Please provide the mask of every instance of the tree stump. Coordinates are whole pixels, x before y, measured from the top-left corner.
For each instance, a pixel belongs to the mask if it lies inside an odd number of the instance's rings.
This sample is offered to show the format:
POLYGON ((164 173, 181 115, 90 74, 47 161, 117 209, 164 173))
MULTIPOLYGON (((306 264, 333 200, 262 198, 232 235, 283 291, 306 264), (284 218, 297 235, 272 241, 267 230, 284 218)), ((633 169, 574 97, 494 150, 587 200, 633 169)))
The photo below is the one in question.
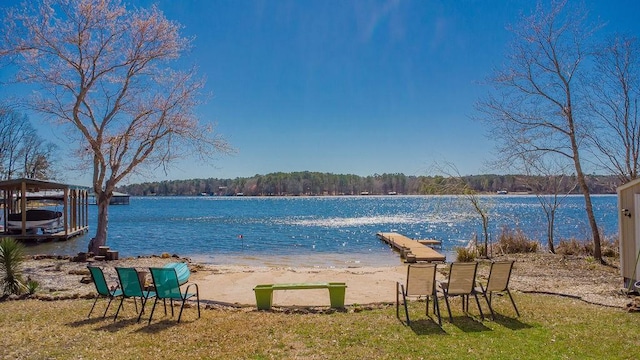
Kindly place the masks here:
POLYGON ((118 260, 119 254, 119 252, 114 250, 108 250, 106 253, 106 260, 118 260))
POLYGON ((108 252, 110 248, 107 246, 101 246, 98 248, 98 252, 97 256, 101 256, 106 257, 107 253, 108 252))
POLYGON ((76 262, 86 262, 87 260, 87 253, 81 252, 79 252, 76 256, 71 259, 71 261, 76 262))

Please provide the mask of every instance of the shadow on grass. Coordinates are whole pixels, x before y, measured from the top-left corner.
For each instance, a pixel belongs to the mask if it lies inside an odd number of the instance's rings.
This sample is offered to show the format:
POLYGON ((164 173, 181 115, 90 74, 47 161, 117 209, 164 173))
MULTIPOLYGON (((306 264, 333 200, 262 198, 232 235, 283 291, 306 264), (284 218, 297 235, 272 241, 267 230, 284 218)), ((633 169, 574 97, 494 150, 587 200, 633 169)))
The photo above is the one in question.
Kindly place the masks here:
POLYGON ((440 327, 435 319, 427 318, 429 319, 412 320, 409 326, 416 335, 448 335, 444 329, 440 327))
POLYGON ((80 327, 88 325, 90 325, 98 323, 105 321, 112 321, 113 318, 111 316, 103 318, 102 317, 86 318, 68 323, 67 325, 71 327, 80 327))
POLYGON ((528 324, 524 323, 517 319, 501 315, 502 314, 495 313, 495 317, 494 322, 512 330, 520 330, 532 328, 532 326, 528 324))
POLYGON ((154 334, 180 326, 193 322, 198 320, 189 320, 185 321, 183 318, 179 324, 176 319, 166 318, 156 322, 152 322, 152 323, 148 325, 145 322, 145 326, 141 327, 142 328, 136 330, 135 332, 145 333, 150 334, 154 334))
POLYGON ((116 332, 124 329, 130 326, 134 326, 143 322, 142 319, 140 323, 137 322, 137 317, 129 319, 127 318, 123 318, 119 317, 115 323, 112 318, 102 326, 100 326, 94 330, 103 331, 116 332))
POLYGON ((465 316, 454 316, 451 324, 457 327, 464 332, 474 332, 489 331, 493 331, 486 326, 480 321, 473 317, 465 316))

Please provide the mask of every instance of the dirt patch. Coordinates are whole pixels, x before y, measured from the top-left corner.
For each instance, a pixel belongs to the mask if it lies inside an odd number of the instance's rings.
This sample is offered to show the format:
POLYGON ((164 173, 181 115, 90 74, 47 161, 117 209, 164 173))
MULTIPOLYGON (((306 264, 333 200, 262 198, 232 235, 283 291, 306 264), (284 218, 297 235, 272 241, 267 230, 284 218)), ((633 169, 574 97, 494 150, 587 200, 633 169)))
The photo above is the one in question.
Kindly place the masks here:
MULTIPOLYGON (((346 282, 348 286, 347 304, 371 304, 395 301, 395 281, 403 282, 406 275, 405 266, 371 268, 367 267, 342 269, 265 267, 256 267, 225 265, 205 265, 190 263, 193 281, 199 283, 202 299, 224 303, 250 305, 254 303, 252 287, 263 282, 284 282, 291 278, 293 282, 303 279, 327 279, 346 282)), ((579 257, 537 253, 533 254, 521 254, 498 257, 493 260, 511 259, 516 261, 510 285, 511 289, 523 292, 549 293, 578 298, 590 303, 623 308, 631 301, 622 290, 623 283, 617 260, 607 259, 610 265, 603 265, 596 261, 579 257)), ((36 296, 44 300, 51 300, 92 296, 95 292, 93 284, 80 282, 88 276, 87 262, 72 262, 68 259, 48 258, 37 259, 29 258, 23 266, 24 277, 39 281, 40 287, 36 296)), ((153 256, 92 263, 103 267, 109 283, 117 284, 116 266, 133 267, 144 271, 152 266, 162 266, 166 263, 189 260, 172 257, 168 258, 153 256)), ((481 261, 478 277, 486 279, 489 269, 489 261, 481 261)), ((303 291, 291 292, 297 296, 306 296, 303 291)), ((447 266, 443 264, 439 267, 445 271, 447 266)), ((439 279, 444 279, 444 275, 439 274, 439 279)))

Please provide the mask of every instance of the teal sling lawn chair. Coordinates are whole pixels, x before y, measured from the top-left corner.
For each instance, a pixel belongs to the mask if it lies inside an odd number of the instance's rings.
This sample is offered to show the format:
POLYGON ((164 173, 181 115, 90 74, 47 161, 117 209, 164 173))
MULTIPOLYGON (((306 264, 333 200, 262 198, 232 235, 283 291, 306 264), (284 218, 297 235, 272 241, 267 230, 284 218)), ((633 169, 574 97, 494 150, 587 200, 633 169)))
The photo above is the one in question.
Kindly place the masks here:
MULTIPOLYGON (((200 318, 200 313, 199 292, 198 285, 194 283, 185 283, 188 284, 184 292, 181 291, 177 274, 175 268, 150 268, 151 273, 156 292, 156 295, 149 320, 150 325, 152 318, 158 300, 161 299, 165 302, 168 298, 171 303, 171 308, 172 316, 174 315, 173 306, 173 300, 180 300, 181 304, 178 322, 180 321, 186 300, 196 295, 198 312, 198 318, 200 318), (189 293, 190 287, 195 287, 195 293, 189 293)), ((165 316, 166 314, 166 306, 165 308, 165 316)))
POLYGON ((109 300, 107 306, 103 315, 103 319, 105 317, 111 303, 113 299, 119 297, 123 295, 122 291, 117 285, 114 289, 110 289, 107 283, 102 269, 98 267, 88 266, 90 272, 98 294, 88 315, 88 319, 89 318, 99 298, 108 298, 109 300))
POLYGON ((141 304, 141 309, 137 321, 139 322, 144 311, 145 306, 148 299, 156 296, 155 291, 146 291, 141 283, 137 271, 133 268, 128 268, 116 267, 116 273, 117 272, 121 287, 123 293, 119 307, 114 317, 115 322, 120 310, 123 306, 124 298, 133 298, 136 308, 136 312, 138 311, 136 298, 140 298, 141 304))

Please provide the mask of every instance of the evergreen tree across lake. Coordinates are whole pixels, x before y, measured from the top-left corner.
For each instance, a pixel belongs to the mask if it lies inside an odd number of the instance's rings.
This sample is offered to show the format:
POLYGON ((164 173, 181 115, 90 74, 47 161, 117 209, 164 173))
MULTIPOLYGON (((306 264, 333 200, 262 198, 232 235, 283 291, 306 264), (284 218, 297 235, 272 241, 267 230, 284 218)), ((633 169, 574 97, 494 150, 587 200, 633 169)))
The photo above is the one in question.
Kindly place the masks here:
MULTIPOLYGON (((209 195, 229 196, 241 194, 247 196, 286 196, 359 195, 363 194, 374 195, 431 195, 452 194, 445 189, 452 189, 445 185, 453 179, 441 176, 409 176, 399 173, 364 176, 349 174, 336 174, 304 171, 286 173, 282 172, 231 179, 220 179, 214 178, 164 181, 160 182, 148 182, 121 186, 117 190, 135 196, 186 196, 209 195)), ((463 180, 477 193, 530 193, 531 185, 542 181, 540 177, 521 175, 502 175, 487 174, 463 176, 463 180)), ((592 175, 587 178, 592 194, 614 194, 620 183, 616 176, 592 175)), ((566 189, 558 189, 565 193, 576 191, 571 181, 566 181, 566 189)))

